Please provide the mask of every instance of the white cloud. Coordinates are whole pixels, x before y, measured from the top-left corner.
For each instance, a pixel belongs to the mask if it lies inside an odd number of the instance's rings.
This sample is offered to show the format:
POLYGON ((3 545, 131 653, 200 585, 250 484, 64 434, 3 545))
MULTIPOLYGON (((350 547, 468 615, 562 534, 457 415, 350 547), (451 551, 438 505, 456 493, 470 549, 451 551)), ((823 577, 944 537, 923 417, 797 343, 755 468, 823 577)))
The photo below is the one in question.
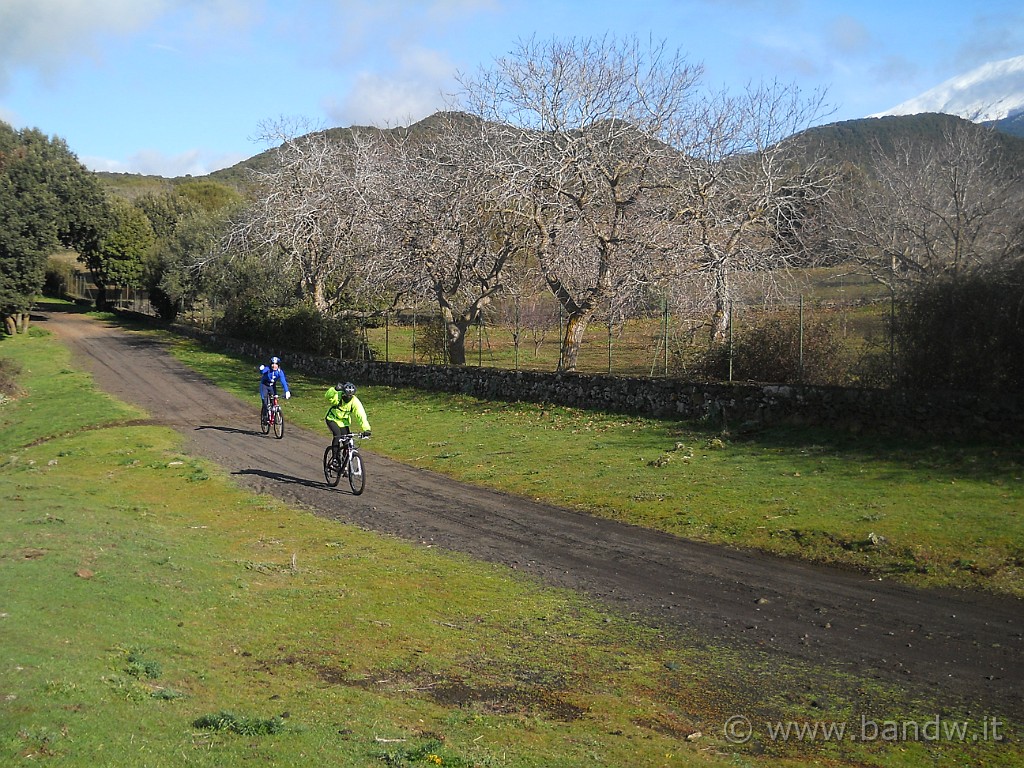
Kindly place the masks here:
POLYGON ((341 99, 329 99, 325 107, 330 120, 337 125, 376 125, 381 128, 408 125, 445 107, 445 90, 450 90, 453 84, 454 67, 444 54, 424 49, 414 49, 406 52, 391 74, 383 74, 364 71, 358 74, 350 91, 341 99))
POLYGON ((114 160, 109 158, 86 156, 79 158, 80 162, 90 170, 117 173, 129 173, 160 176, 167 178, 174 178, 188 175, 197 176, 204 176, 214 171, 229 167, 248 158, 248 156, 235 153, 212 155, 201 150, 194 149, 174 155, 167 155, 155 150, 143 150, 135 153, 124 160, 114 160))
POLYGON ((425 91, 419 82, 387 77, 365 71, 358 76, 353 87, 341 102, 328 102, 326 106, 329 117, 333 124, 344 126, 353 125, 375 125, 379 127, 392 127, 408 125, 441 109, 444 102, 439 92, 425 91))
POLYGON ((829 42, 843 55, 862 53, 868 50, 871 44, 871 36, 867 29, 861 21, 850 16, 843 15, 832 21, 829 32, 829 42))
POLYGON ((34 72, 46 82, 51 80, 77 59, 84 57, 103 60, 104 38, 126 37, 150 27, 174 10, 186 10, 187 28, 195 32, 221 34, 225 26, 232 28, 247 22, 252 12, 244 0, 216 0, 212 3, 193 0, 1 0, 0 5, 0 92, 4 91, 14 71, 25 70, 34 72))
POLYGON ((97 38, 106 33, 127 34, 152 21, 163 9, 165 3, 159 0, 5 0, 0 6, 0 89, 5 85, 13 71, 24 68, 36 71, 47 80, 76 58, 82 56, 97 57, 101 56, 101 46, 97 45, 97 38))

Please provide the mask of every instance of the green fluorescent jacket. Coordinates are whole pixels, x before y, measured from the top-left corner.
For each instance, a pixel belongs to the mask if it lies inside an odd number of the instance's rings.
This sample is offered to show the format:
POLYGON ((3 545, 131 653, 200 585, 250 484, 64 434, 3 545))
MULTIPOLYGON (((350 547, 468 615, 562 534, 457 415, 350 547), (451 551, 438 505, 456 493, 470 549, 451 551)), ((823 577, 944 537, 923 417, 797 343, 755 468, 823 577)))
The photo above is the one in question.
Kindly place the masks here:
POLYGON ((330 405, 329 409, 326 415, 326 419, 357 432, 371 431, 364 407, 357 396, 353 396, 350 401, 346 403, 342 401, 342 394, 332 387, 326 391, 324 396, 330 405))

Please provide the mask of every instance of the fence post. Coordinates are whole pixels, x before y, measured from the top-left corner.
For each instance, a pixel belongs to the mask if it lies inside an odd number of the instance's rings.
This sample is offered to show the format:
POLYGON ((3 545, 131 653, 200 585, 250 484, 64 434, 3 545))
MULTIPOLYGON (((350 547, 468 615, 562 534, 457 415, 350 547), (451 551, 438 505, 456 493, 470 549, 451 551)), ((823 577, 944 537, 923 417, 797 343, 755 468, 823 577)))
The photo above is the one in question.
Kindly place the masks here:
POLYGON ((733 338, 734 314, 733 303, 730 299, 729 306, 729 339, 728 362, 728 380, 731 384, 733 380, 733 355, 734 351, 733 338))
POLYGON ((390 312, 385 310, 385 363, 389 363, 389 320, 390 312))
POLYGON ((799 302, 799 377, 802 384, 804 377, 804 297, 800 293, 799 302))
POLYGON ((895 318, 896 314, 895 305, 895 289, 890 287, 890 325, 889 329, 890 363, 890 384, 894 383, 896 379, 895 356, 895 318))
POLYGON ((613 322, 611 310, 609 311, 607 327, 608 332, 607 341, 607 371, 610 376, 612 370, 612 359, 613 327, 612 329, 613 322))
POLYGON ((519 348, 521 328, 520 327, 520 297, 516 294, 515 301, 515 309, 514 313, 515 321, 514 350, 514 357, 515 371, 519 371, 519 348))
POLYGON ((663 333, 664 355, 664 375, 667 376, 669 371, 669 359, 668 336, 669 317, 668 300, 666 295, 663 301, 663 333))

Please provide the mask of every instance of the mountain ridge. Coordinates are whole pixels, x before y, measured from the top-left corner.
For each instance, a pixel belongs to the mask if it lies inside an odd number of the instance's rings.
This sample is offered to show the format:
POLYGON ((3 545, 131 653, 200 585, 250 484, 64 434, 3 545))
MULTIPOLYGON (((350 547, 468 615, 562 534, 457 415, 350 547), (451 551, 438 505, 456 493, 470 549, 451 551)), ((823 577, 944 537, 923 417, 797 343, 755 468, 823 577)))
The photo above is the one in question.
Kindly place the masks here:
POLYGON ((941 113, 953 115, 1018 136, 1024 135, 1024 55, 987 63, 949 79, 915 97, 882 112, 871 114, 868 118, 912 115, 926 113, 941 113))

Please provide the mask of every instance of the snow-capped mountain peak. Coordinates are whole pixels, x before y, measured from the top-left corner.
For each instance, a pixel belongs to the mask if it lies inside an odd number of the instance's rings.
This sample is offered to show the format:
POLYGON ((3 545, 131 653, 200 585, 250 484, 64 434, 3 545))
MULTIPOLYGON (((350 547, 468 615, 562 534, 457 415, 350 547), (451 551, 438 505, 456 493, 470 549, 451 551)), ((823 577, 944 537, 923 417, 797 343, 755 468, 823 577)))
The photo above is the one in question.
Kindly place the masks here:
POLYGON ((886 111, 870 116, 909 115, 930 112, 950 114, 980 123, 1002 120, 1024 113, 1024 55, 985 64, 965 74, 952 78, 920 95, 886 111))

